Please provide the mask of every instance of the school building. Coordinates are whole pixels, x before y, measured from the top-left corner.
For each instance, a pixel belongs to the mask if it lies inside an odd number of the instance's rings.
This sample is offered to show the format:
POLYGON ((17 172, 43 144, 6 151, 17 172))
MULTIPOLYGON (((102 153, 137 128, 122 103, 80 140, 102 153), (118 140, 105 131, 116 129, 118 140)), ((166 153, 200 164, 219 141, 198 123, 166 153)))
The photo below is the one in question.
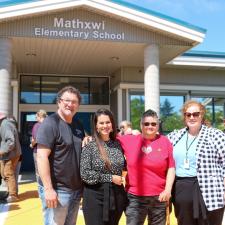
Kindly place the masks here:
POLYGON ((195 98, 203 102, 211 113, 211 121, 213 125, 217 126, 217 114, 224 118, 225 112, 225 99, 224 95, 225 77, 225 54, 214 52, 205 52, 191 51, 192 48, 204 41, 206 30, 202 28, 121 0, 50 0, 44 1, 17 0, 0 2, 0 111, 14 115, 18 120, 21 133, 23 150, 26 163, 28 169, 32 154, 29 148, 31 129, 35 121, 35 113, 40 109, 44 109, 49 113, 56 111, 56 94, 58 90, 67 85, 72 85, 79 89, 82 95, 82 101, 78 115, 79 119, 83 121, 85 129, 90 132, 90 120, 93 113, 100 107, 105 107, 112 110, 116 118, 117 123, 125 119, 132 120, 132 110, 138 103, 142 102, 146 110, 150 108, 160 112, 160 105, 167 99, 176 113, 186 99, 195 98))

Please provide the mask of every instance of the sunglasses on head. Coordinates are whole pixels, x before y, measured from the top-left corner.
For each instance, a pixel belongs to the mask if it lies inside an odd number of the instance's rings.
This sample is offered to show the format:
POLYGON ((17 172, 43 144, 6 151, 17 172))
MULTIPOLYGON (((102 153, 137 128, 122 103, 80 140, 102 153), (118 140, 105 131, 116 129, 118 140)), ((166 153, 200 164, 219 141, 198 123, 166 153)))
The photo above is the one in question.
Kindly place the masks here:
POLYGON ((192 115, 195 119, 196 118, 200 116, 200 112, 196 112, 190 113, 191 112, 188 112, 184 113, 185 117, 190 118, 191 118, 192 115))
POLYGON ((150 126, 151 124, 152 127, 156 127, 157 125, 157 123, 155 122, 143 122, 142 125, 146 126, 150 126))

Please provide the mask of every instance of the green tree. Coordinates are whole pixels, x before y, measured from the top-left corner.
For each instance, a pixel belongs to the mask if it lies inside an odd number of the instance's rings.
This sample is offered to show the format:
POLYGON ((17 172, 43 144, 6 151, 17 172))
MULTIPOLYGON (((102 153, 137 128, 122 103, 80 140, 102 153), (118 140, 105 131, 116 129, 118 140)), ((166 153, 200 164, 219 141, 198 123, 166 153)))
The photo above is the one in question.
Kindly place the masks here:
POLYGON ((162 129, 165 134, 166 134, 174 130, 175 129, 179 129, 183 127, 184 127, 183 121, 181 115, 177 114, 179 113, 176 113, 176 112, 171 115, 167 117, 165 115, 162 119, 161 117, 162 125, 162 129))
POLYGON ((170 132, 174 130, 175 129, 179 129, 183 127, 183 122, 181 116, 176 112, 174 112, 174 108, 176 107, 172 106, 172 105, 168 99, 166 98, 162 104, 161 103, 160 110, 162 130, 165 134, 170 132))
POLYGON ((160 104, 160 113, 161 117, 167 117, 172 115, 173 114, 174 106, 171 105, 170 101, 166 98, 162 104, 160 104))
POLYGON ((132 127, 135 129, 140 129, 140 120, 141 116, 144 111, 144 101, 142 97, 136 98, 131 99, 131 103, 130 107, 131 111, 131 117, 132 127))

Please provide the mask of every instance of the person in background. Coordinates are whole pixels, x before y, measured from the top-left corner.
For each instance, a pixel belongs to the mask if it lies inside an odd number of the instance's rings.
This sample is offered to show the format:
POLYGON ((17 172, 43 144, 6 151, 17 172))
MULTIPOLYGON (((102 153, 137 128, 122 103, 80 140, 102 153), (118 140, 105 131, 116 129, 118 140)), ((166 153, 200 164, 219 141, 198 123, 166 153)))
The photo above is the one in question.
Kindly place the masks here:
POLYGON ((119 126, 119 128, 120 132, 117 134, 122 135, 130 134, 137 135, 141 133, 137 130, 133 130, 132 127, 132 125, 130 121, 125 120, 121 122, 119 126))
POLYGON ((147 216, 148 218, 148 225, 165 225, 167 212, 166 207, 171 195, 172 186, 175 177, 174 160, 172 155, 173 148, 168 138, 158 133, 159 125, 159 120, 156 112, 150 109, 142 114, 140 126, 143 134, 133 135, 125 135, 117 137, 121 144, 127 163, 126 189, 128 193, 128 205, 126 211, 127 225, 143 225, 147 216))
POLYGON ((18 139, 16 143, 16 147, 18 152, 21 152, 20 156, 15 169, 15 174, 17 189, 17 194, 18 196, 19 188, 19 176, 22 160, 22 155, 21 146, 20 142, 21 144, 20 134, 18 130, 18 124, 15 117, 11 115, 12 116, 8 116, 7 118, 15 127, 15 136, 19 135, 18 136, 18 139))
POLYGON ((74 115, 77 113, 81 100, 80 92, 75 88, 71 86, 66 86, 59 91, 57 95, 57 102, 58 108, 57 112, 50 115, 42 122, 38 130, 36 141, 37 143, 37 161, 39 176, 39 196, 41 199, 45 225, 75 225, 77 217, 83 186, 80 176, 80 164, 81 146, 82 138, 81 134, 84 134, 84 131, 78 132, 78 127, 74 125, 73 120, 74 115))
POLYGON ((93 139, 83 148, 81 156, 81 177, 84 182, 83 205, 83 210, 85 222, 86 225, 118 225, 121 216, 126 206, 126 194, 123 185, 123 181, 122 172, 125 166, 125 161, 121 147, 118 141, 116 141, 116 133, 117 133, 112 112, 106 109, 100 109, 94 114, 93 121, 93 139))
POLYGON ((0 157, 1 171, 1 175, 5 181, 7 185, 9 194, 6 200, 8 202, 13 202, 19 200, 17 192, 17 183, 15 173, 16 167, 21 154, 21 150, 19 140, 18 132, 16 128, 14 122, 13 124, 11 120, 7 119, 6 115, 2 112, 0 112, 0 157))
POLYGON ((176 167, 176 176, 172 198, 175 209, 175 214, 178 221, 178 225, 221 225, 224 211, 225 199, 224 201, 225 165, 225 134, 221 131, 212 127, 208 127, 204 125, 204 118, 206 111, 204 106, 200 103, 193 100, 188 100, 183 106, 182 111, 185 127, 182 129, 173 131, 172 133, 168 134, 168 137, 173 144, 174 148, 174 156, 176 167))
POLYGON ((33 156, 35 171, 37 182, 38 180, 38 178, 39 174, 38 176, 37 159, 37 143, 36 139, 38 130, 41 124, 47 116, 47 114, 45 110, 40 109, 36 114, 36 118, 37 122, 34 125, 32 129, 32 134, 30 147, 33 149, 33 156))

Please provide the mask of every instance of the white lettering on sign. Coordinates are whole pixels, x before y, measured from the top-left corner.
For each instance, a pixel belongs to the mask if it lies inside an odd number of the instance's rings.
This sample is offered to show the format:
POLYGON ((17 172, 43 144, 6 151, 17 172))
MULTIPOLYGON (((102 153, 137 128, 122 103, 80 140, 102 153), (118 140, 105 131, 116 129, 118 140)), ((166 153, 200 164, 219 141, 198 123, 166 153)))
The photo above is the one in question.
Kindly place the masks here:
POLYGON ((93 34, 93 38, 96 39, 104 39, 119 40, 124 40, 124 33, 119 33, 115 34, 115 33, 102 32, 94 31, 93 34))
POLYGON ((64 20, 64 18, 54 18, 54 22, 53 26, 57 28, 70 28, 77 29, 98 30, 105 30, 105 23, 104 21, 100 22, 84 21, 82 21, 78 19, 68 20, 64 20))
POLYGON ((99 40, 117 40, 122 41, 120 40, 125 40, 125 36, 124 32, 119 33, 107 32, 105 29, 105 21, 98 22, 90 21, 83 21, 79 19, 66 20, 63 18, 59 18, 55 17, 53 21, 53 28, 39 27, 35 27, 34 30, 34 35, 36 36, 43 37, 62 38, 79 39, 88 40, 86 39, 94 40, 92 39, 99 40))
POLYGON ((35 36, 56 37, 71 38, 83 39, 87 40, 89 37, 89 32, 77 32, 72 30, 68 31, 58 30, 51 30, 43 28, 35 28, 35 32, 34 30, 35 36))

